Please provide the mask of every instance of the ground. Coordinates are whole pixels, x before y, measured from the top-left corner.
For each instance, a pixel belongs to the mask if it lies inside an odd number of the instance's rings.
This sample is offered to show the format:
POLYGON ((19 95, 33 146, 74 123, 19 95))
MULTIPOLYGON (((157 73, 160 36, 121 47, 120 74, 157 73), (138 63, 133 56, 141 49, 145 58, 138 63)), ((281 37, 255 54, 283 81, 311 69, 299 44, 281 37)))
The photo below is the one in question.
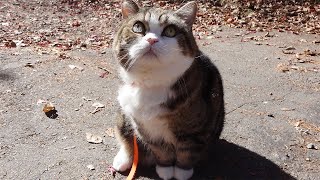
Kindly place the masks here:
MULTIPOLYGON (((117 64, 113 57, 110 45, 113 31, 105 32, 86 42, 66 46, 67 40, 57 38, 61 28, 55 27, 58 32, 51 36, 39 35, 41 40, 35 41, 36 31, 21 30, 23 37, 14 42, 17 47, 11 47, 5 19, 1 19, 2 33, 0 55, 0 179, 124 179, 127 174, 117 174, 113 178, 108 169, 118 149, 113 132, 115 113, 118 107, 116 96, 120 80, 117 73, 117 64), (54 115, 43 112, 44 101, 51 102, 57 111, 54 115), (89 132, 97 138, 87 138, 89 132), (29 41, 22 39, 29 36, 33 39, 29 41)), ((197 36, 200 48, 209 56, 219 69, 223 78, 225 94, 226 112, 225 127, 218 145, 211 151, 209 164, 196 169, 193 179, 316 179, 320 176, 319 168, 320 160, 320 77, 319 34, 313 34, 272 31, 262 32, 251 31, 246 28, 232 28, 219 24, 211 34, 204 37, 197 36)), ((157 179, 154 169, 138 168, 137 179, 157 179)), ((34 15, 40 22, 29 28, 41 28, 55 19, 50 18, 51 13, 43 14, 46 20, 34 15)), ((88 16, 81 16, 81 23, 92 23, 90 20, 101 11, 87 11, 88 16)), ((74 39, 78 31, 73 29, 60 34, 69 39, 74 39)), ((22 7, 23 3, 16 5, 3 2, 1 11, 12 6, 22 7)), ((87 37, 86 32, 79 33, 79 39, 87 37)), ((110 25, 101 25, 93 23, 97 27, 105 27, 107 30, 110 25)), ((19 21, 11 19, 10 23, 19 21)))

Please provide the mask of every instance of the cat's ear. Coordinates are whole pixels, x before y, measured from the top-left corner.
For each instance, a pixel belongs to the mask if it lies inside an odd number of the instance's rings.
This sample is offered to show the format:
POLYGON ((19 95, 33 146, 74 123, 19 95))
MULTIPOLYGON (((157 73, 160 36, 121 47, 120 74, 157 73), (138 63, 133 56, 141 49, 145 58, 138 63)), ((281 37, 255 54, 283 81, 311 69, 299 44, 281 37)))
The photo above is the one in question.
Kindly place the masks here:
POLYGON ((136 14, 139 10, 139 7, 134 1, 130 0, 123 0, 122 3, 122 8, 121 6, 122 14, 123 18, 127 18, 128 16, 136 14))
POLYGON ((181 18, 183 20, 190 26, 194 23, 196 17, 197 9, 197 5, 195 1, 190 1, 192 2, 189 2, 176 11, 175 10, 175 14, 181 18))

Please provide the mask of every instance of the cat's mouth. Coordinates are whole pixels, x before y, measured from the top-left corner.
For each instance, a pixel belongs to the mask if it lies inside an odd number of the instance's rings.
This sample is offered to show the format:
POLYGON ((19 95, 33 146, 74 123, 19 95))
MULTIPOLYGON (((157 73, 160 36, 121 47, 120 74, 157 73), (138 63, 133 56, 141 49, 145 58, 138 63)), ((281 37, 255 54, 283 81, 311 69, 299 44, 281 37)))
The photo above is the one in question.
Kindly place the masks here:
POLYGON ((145 54, 142 56, 149 58, 158 58, 157 54, 156 54, 152 48, 150 46, 149 50, 147 50, 145 54))

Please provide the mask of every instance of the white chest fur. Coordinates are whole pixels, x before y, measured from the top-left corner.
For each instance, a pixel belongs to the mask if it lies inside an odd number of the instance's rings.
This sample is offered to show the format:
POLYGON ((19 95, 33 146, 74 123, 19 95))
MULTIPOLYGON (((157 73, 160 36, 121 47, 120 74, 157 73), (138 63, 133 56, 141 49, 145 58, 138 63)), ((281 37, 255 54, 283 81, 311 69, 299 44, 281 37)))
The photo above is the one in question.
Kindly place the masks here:
POLYGON ((133 118, 137 121, 142 125, 143 125, 144 131, 148 133, 150 139, 156 140, 163 139, 168 142, 173 142, 173 134, 169 131, 167 122, 165 119, 161 119, 158 117, 167 111, 160 105, 167 100, 168 96, 170 90, 166 88, 143 88, 137 87, 130 85, 123 85, 119 91, 118 100, 123 111, 127 115, 133 118))

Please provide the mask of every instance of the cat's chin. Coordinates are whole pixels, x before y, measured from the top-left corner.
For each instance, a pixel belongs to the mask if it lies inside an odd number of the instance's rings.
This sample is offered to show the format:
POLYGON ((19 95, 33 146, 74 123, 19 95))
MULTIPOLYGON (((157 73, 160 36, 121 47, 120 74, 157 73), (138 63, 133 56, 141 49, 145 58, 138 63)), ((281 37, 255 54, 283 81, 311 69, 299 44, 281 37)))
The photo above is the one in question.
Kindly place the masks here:
POLYGON ((154 51, 150 50, 149 51, 145 53, 142 57, 143 59, 150 60, 148 59, 153 60, 155 59, 156 61, 158 58, 158 56, 154 51))

